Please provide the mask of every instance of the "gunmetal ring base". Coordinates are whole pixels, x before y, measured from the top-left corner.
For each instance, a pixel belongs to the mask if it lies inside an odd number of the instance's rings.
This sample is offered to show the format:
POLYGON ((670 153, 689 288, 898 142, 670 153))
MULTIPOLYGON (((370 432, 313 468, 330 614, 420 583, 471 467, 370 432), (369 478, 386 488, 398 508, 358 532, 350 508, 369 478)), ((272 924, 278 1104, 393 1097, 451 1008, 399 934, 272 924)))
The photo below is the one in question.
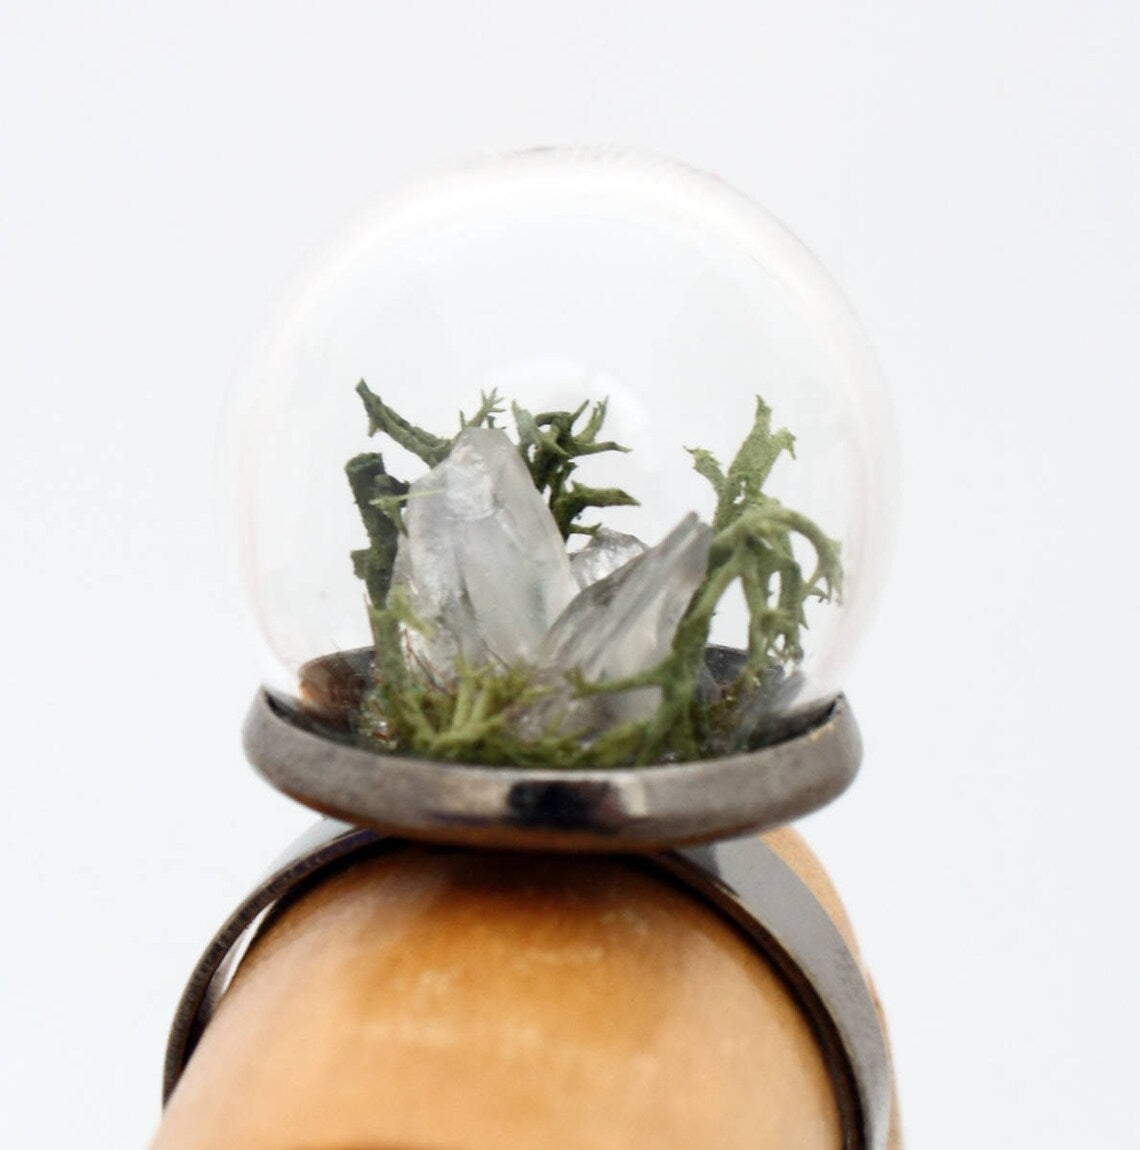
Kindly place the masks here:
POLYGON ((860 734, 845 698, 840 694, 816 721, 792 737, 754 751, 711 759, 626 768, 541 769, 470 765, 375 752, 313 732, 284 704, 262 690, 254 699, 243 731, 247 758, 273 786, 316 811, 381 833, 427 841, 502 849, 645 852, 770 829, 822 807, 849 787, 861 760, 860 734))

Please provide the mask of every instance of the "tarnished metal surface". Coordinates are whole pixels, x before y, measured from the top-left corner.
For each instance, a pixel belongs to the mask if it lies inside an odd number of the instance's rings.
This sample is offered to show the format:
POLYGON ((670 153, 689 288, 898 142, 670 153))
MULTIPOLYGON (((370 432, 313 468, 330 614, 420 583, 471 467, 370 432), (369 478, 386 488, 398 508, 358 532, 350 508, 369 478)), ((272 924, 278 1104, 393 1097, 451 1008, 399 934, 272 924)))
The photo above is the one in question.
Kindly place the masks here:
POLYGON ((216 1006, 267 914, 307 878, 366 847, 375 846, 378 837, 372 832, 354 828, 330 819, 323 819, 296 840, 275 862, 265 877, 223 923, 199 959, 180 998, 168 1039, 164 1065, 163 1101, 169 1097, 216 1006))
POLYGON ((760 949, 788 983, 813 1028, 831 1076, 844 1127, 844 1150, 885 1150, 888 1144, 892 1090, 889 1058, 880 1018, 860 969, 836 927, 814 895, 789 866, 758 837, 652 856, 654 863, 671 872, 732 920, 760 949))
POLYGON ((261 691, 253 702, 243 734, 248 759, 272 785, 316 811, 385 833, 422 840, 499 848, 592 851, 652 851, 769 829, 821 807, 846 789, 856 774, 862 752, 858 730, 845 699, 840 695, 821 719, 801 733, 756 751, 713 759, 622 769, 545 769, 475 766, 377 753, 306 730, 288 710, 261 691))
MULTIPOLYGON (((875 1008, 854 956, 815 897, 788 865, 758 837, 640 856, 641 865, 664 872, 715 908, 735 925, 782 975, 814 1030, 832 1080, 844 1128, 844 1150, 886 1150, 892 1093, 886 1044, 875 1008)), ((189 980, 174 1019, 166 1053, 163 1098, 168 1100, 229 982, 266 916, 303 882, 361 851, 398 847, 401 842, 326 819, 295 843, 258 887, 229 918, 207 948, 189 980)))

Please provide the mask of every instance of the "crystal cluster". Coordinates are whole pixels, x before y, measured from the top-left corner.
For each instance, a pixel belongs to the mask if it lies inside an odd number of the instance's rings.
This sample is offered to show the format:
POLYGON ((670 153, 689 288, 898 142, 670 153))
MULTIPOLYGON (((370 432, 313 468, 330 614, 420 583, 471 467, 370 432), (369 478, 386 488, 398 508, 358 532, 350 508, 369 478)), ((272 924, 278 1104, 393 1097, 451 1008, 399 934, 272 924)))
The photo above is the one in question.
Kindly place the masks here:
POLYGON ((458 666, 526 666, 549 691, 513 718, 520 734, 555 729, 590 735, 620 722, 649 717, 659 703, 659 688, 647 687, 579 698, 567 677, 576 673, 593 682, 624 679, 652 668, 668 654, 679 619, 706 573, 711 530, 690 513, 656 547, 648 548, 634 537, 600 528, 582 549, 571 555, 517 448, 502 430, 469 426, 460 433, 446 459, 410 485, 392 580, 393 592, 402 595, 412 619, 405 633, 414 671, 435 683, 447 683, 458 666))

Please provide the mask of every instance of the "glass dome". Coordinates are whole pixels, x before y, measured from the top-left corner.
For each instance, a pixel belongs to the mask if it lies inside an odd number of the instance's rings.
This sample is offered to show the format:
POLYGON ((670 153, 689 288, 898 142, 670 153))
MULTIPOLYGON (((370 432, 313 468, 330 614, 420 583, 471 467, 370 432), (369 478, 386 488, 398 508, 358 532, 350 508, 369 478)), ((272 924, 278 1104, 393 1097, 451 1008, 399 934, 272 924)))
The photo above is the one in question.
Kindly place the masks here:
POLYGON ((317 251, 293 279, 248 357, 238 392, 234 447, 243 566, 257 619, 272 657, 266 686, 312 719, 377 750, 472 762, 605 765, 715 756, 759 744, 818 713, 837 693, 881 578, 893 493, 890 419, 873 355, 849 307, 819 262, 776 219, 713 177, 659 157, 600 150, 538 150, 447 169, 377 201, 317 251))

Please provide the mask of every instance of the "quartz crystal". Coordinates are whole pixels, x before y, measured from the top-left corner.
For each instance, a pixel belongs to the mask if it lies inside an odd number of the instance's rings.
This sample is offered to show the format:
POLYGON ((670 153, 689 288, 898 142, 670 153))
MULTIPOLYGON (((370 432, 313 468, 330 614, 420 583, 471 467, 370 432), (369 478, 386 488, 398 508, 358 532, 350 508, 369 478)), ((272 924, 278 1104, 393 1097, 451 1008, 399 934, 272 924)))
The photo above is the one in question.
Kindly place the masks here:
POLYGON ((578 590, 563 539, 519 452, 503 431, 470 426, 461 432, 447 458, 411 485, 404 510, 405 533, 400 537, 392 582, 393 590, 401 590, 419 627, 408 629, 407 638, 419 669, 436 678, 448 678, 457 660, 474 667, 490 664, 512 665, 532 662, 547 631, 578 590))
POLYGON ((559 617, 542 642, 537 661, 541 678, 552 686, 552 693, 532 707, 527 726, 534 732, 554 728, 588 735, 620 723, 649 717, 660 703, 660 688, 650 687, 578 698, 565 676, 574 671, 593 683, 625 678, 651 669, 668 655, 679 621, 706 572, 712 530, 689 513, 662 542, 581 591, 559 617))
POLYGON ((592 536, 588 544, 570 556, 571 570, 579 588, 584 588, 611 574, 645 551, 647 546, 634 536, 599 527, 592 536))
POLYGON ((651 687, 578 698, 567 676, 577 673, 594 682, 625 678, 650 669, 668 655, 678 623, 706 571, 711 530, 691 513, 651 550, 634 537, 603 529, 571 558, 554 520, 516 447, 500 430, 470 427, 461 432, 447 458, 409 487, 393 574, 392 593, 401 595, 415 622, 404 630, 417 672, 439 683, 453 678, 455 666, 528 666, 549 693, 516 713, 515 728, 536 735, 554 729, 591 735, 617 723, 649 716, 659 703, 660 689, 651 687))

